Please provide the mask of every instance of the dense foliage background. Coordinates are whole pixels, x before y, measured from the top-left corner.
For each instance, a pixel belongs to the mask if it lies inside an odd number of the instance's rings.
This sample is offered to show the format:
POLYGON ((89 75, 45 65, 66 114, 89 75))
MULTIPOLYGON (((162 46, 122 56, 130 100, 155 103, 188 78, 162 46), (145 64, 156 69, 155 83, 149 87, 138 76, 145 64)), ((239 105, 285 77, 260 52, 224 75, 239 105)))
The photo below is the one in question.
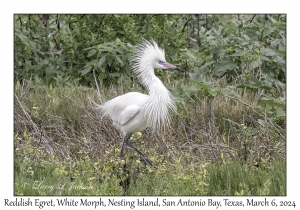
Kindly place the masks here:
MULTIPOLYGON (((285 187, 277 183, 285 182, 285 176, 278 175, 276 179, 262 175, 265 172, 275 170, 278 166, 283 174, 286 151, 286 16, 281 14, 263 15, 123 15, 29 15, 23 14, 14 16, 15 37, 14 42, 14 69, 15 91, 14 121, 15 125, 15 166, 17 194, 26 192, 19 186, 24 176, 33 182, 40 176, 30 175, 33 167, 36 171, 51 170, 63 179, 83 181, 70 165, 76 165, 91 176, 92 180, 106 186, 91 194, 172 194, 176 189, 168 188, 151 191, 142 192, 133 187, 125 190, 123 177, 134 177, 134 183, 139 182, 149 185, 148 174, 151 178, 151 185, 163 185, 157 177, 163 175, 176 180, 172 174, 204 182, 194 191, 191 187, 196 184, 188 181, 185 186, 178 186, 191 191, 177 190, 183 194, 246 194, 250 195, 267 194, 285 194, 285 187), (133 144, 143 148, 158 168, 154 173, 152 169, 146 170, 142 164, 131 163, 136 157, 134 152, 127 156, 126 161, 132 168, 114 173, 116 167, 123 167, 124 163, 118 161, 119 134, 111 125, 110 121, 101 117, 93 102, 99 103, 129 91, 146 92, 137 82, 131 70, 129 59, 135 45, 146 39, 152 38, 166 51, 166 60, 186 70, 185 75, 170 71, 156 70, 158 76, 173 94, 178 106, 178 113, 174 113, 171 126, 160 133, 153 134, 149 130, 132 138, 133 144), (244 171, 254 169, 253 176, 259 174, 266 180, 256 182, 238 169, 235 164, 247 167, 244 171), (224 179, 234 180, 238 176, 241 182, 227 192, 228 186, 223 186, 224 179), (204 176, 206 163, 218 163, 209 166, 212 174, 204 176), (107 183, 121 188, 115 192, 108 191, 107 183), (103 177, 104 171, 115 176, 115 180, 103 177), (91 168, 86 168, 80 162, 87 158, 91 168), (235 168, 237 175, 228 176, 231 167, 235 168), (199 171, 199 177, 193 177, 194 170, 199 171), (180 170, 183 174, 172 173, 172 170, 180 170), (110 159, 115 161, 116 165, 111 165, 110 159), (94 166, 101 162, 103 167, 94 166), (220 169, 224 164, 228 169, 220 169), (242 180, 253 180, 248 183, 242 180), (124 176, 125 172, 132 176, 124 176), (58 159, 59 165, 54 164, 58 159)), ((27 194, 47 194, 47 192, 28 191, 27 194)))

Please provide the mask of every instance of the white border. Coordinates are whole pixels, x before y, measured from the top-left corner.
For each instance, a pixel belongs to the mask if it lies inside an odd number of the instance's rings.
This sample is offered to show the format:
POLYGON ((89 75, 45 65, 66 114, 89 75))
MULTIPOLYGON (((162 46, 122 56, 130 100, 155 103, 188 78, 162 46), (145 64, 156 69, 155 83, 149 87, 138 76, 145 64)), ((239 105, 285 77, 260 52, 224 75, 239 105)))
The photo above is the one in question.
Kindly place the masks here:
MULTIPOLYGON (((300 110, 299 87, 299 52, 300 51, 299 40, 300 39, 298 30, 300 21, 298 13, 296 1, 255 0, 249 1, 243 1, 239 0, 229 1, 216 0, 212 1, 198 1, 194 0, 178 1, 169 1, 153 0, 149 1, 135 0, 123 0, 116 1, 112 0, 104 1, 99 0, 95 1, 61 1, 55 0, 49 1, 25 0, 9 1, 3 0, 0 4, 0 23, 1 31, 0 36, 1 48, 0 52, 1 64, 0 68, 1 76, 0 89, 1 95, 1 130, 0 135, 1 143, 0 152, 1 156, 0 203, 1 209, 13 209, 16 207, 4 207, 4 198, 14 199, 13 194, 13 14, 16 13, 201 13, 205 14, 210 13, 248 13, 252 14, 259 13, 287 13, 287 162, 287 196, 279 197, 274 197, 279 202, 281 200, 295 200, 297 205, 296 210, 300 205, 299 194, 298 190, 300 187, 298 177, 300 173, 299 166, 299 145, 300 139, 298 119, 300 110)), ((226 198, 245 201, 248 197, 241 197, 237 198, 229 197, 211 197, 215 200, 222 200, 226 198)), ((56 197, 43 197, 45 200, 56 199, 56 197)), ((128 200, 136 200, 138 197, 127 197, 128 200)), ((176 197, 166 197, 169 199, 176 199, 176 197)), ((206 200, 210 197, 200 197, 206 200)), ((30 197, 33 199, 42 197, 30 197)), ((272 196, 267 198, 272 200, 272 196)), ((90 199, 94 200, 95 196, 90 199)))

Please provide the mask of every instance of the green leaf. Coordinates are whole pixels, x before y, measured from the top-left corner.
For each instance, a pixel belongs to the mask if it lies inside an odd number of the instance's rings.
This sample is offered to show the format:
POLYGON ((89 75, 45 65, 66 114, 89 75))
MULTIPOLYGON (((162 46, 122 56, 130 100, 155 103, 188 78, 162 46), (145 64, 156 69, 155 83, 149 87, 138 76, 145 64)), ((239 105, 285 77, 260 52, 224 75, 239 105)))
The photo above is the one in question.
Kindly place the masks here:
POLYGON ((181 87, 177 87, 177 88, 170 89, 170 93, 171 92, 173 97, 175 100, 175 101, 179 102, 178 101, 182 100, 181 94, 182 96, 183 92, 183 89, 181 87))
POLYGON ((235 32, 235 31, 239 30, 238 29, 235 23, 231 22, 227 25, 228 28, 235 32))
POLYGON ((246 34, 244 35, 243 36, 246 41, 250 41, 252 39, 248 38, 250 37, 248 36, 246 34))
POLYGON ((125 66, 125 71, 129 77, 132 73, 132 71, 130 67, 128 66, 130 65, 125 65, 124 68, 125 66))
POLYGON ((88 66, 86 67, 85 68, 82 72, 81 70, 81 76, 82 76, 90 72, 92 68, 92 66, 88 66))
POLYGON ((229 56, 241 56, 246 52, 242 49, 237 48, 237 49, 234 50, 237 51, 229 56))
POLYGON ((273 103, 275 99, 274 97, 269 96, 265 96, 259 99, 267 103, 273 102, 271 103, 273 103))
POLYGON ((190 80, 190 81, 198 85, 208 91, 209 89, 210 91, 210 86, 208 84, 201 82, 191 79, 190 80))
POLYGON ((210 95, 215 96, 220 92, 220 89, 215 87, 209 83, 205 82, 201 82, 191 79, 190 80, 190 81, 196 84, 206 90, 210 95))
POLYGON ((252 30, 246 30, 245 34, 252 40, 258 40, 258 37, 256 33, 252 30))
POLYGON ((213 55, 213 60, 217 60, 220 56, 223 56, 226 52, 226 50, 221 47, 223 46, 219 46, 215 48, 212 53, 213 55))
POLYGON ((263 48, 261 51, 262 54, 266 56, 272 56, 276 54, 276 53, 273 49, 269 48, 263 48))
POLYGON ((263 89, 267 90, 271 90, 273 88, 272 83, 267 81, 264 81, 260 84, 262 84, 261 87, 263 89))
POLYGON ((189 77, 194 80, 199 81, 203 82, 202 81, 202 74, 198 71, 194 73, 189 73, 189 77))
POLYGON ((276 116, 279 117, 285 117, 286 113, 285 112, 281 106, 278 106, 276 109, 276 116))
POLYGON ((209 90, 210 95, 215 96, 220 92, 220 89, 216 88, 214 89, 210 91, 209 90))
POLYGON ((20 39, 23 43, 25 45, 29 45, 29 41, 27 37, 22 34, 16 33, 16 34, 20 39))
POLYGON ((265 56, 261 56, 261 58, 262 60, 270 62, 271 60, 267 57, 265 56))
POLYGON ((97 67, 100 68, 101 68, 103 64, 106 60, 106 56, 102 56, 99 60, 97 64, 97 67))
POLYGON ((92 49, 91 49, 88 54, 87 57, 90 57, 94 55, 97 51, 98 50, 92 49))
POLYGON ((203 74, 207 73, 207 72, 211 69, 207 67, 214 63, 216 62, 214 61, 210 61, 206 63, 199 68, 199 72, 203 74))
POLYGON ((37 74, 36 74, 34 78, 35 83, 40 84, 41 84, 41 80, 37 74))
POLYGON ((199 59, 201 60, 197 63, 201 63, 201 61, 204 61, 200 58, 196 58, 194 54, 195 53, 190 52, 192 51, 188 51, 187 50, 186 55, 193 60, 199 60, 199 59))
POLYGON ((224 94, 238 98, 242 98, 240 94, 234 91, 231 86, 227 86, 227 87, 221 89, 222 93, 224 93, 224 94))
POLYGON ((267 90, 269 90, 273 88, 272 83, 267 81, 260 81, 256 78, 250 78, 250 79, 242 84, 239 84, 235 86, 238 88, 246 88, 244 87, 251 89, 256 89, 261 88, 267 90))
POLYGON ((223 76, 227 71, 228 70, 232 70, 237 67, 237 66, 238 65, 233 62, 231 57, 229 56, 227 56, 223 58, 215 67, 212 72, 213 75, 218 76, 223 76))
POLYGON ((109 73, 110 76, 115 77, 120 77, 122 75, 119 73, 109 73))
POLYGON ((280 57, 286 58, 286 52, 284 51, 277 51, 277 53, 276 51, 277 55, 282 56, 280 57))
POLYGON ((271 34, 275 29, 271 27, 266 28, 263 32, 263 37, 265 37, 271 34))
POLYGON ((252 61, 249 66, 249 69, 250 71, 256 68, 260 65, 260 60, 254 60, 256 61, 252 61))
POLYGON ((122 66, 124 65, 122 61, 118 55, 114 55, 115 57, 122 66))
POLYGON ((51 78, 51 74, 55 73, 54 72, 54 67, 52 66, 47 66, 45 70, 46 76, 45 74, 46 84, 48 84, 49 83, 51 78))
POLYGON ((114 58, 110 55, 107 55, 106 58, 108 65, 111 67, 113 59, 114 58))
POLYGON ((185 92, 186 93, 189 95, 190 95, 195 92, 199 91, 200 89, 199 85, 183 85, 185 92))
POLYGON ((239 88, 246 88, 253 89, 257 89, 261 87, 261 84, 259 84, 249 81, 246 82, 242 84, 237 84, 236 87, 239 88))
POLYGON ((93 46, 91 47, 90 47, 83 49, 84 51, 94 48, 93 46))
POLYGON ((277 55, 276 55, 273 57, 276 62, 280 64, 280 65, 285 67, 285 59, 284 59, 281 57, 277 55))

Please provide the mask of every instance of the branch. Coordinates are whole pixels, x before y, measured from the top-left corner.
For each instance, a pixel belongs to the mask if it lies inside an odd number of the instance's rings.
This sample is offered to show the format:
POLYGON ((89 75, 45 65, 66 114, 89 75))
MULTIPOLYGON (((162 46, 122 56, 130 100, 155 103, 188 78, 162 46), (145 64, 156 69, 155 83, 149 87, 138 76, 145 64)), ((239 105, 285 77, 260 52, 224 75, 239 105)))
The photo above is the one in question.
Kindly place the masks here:
POLYGON ((184 26, 181 32, 182 34, 184 32, 185 28, 190 20, 192 20, 192 17, 190 17, 184 25, 184 26))

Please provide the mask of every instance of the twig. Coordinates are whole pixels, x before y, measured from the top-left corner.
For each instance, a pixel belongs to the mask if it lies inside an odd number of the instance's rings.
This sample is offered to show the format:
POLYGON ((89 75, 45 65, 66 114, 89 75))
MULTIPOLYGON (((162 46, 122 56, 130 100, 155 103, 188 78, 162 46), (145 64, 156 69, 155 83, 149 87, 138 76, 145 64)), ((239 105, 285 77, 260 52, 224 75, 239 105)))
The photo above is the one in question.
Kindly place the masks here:
POLYGON ((96 77, 94 68, 93 70, 93 74, 95 82, 97 89, 97 94, 100 102, 102 105, 103 102, 100 92, 96 77))
POLYGON ((233 121, 227 118, 222 118, 225 120, 239 127, 242 126, 240 124, 233 121))
POLYGON ((256 14, 254 15, 253 16, 250 21, 251 24, 254 18, 255 18, 256 14))
POLYGON ((23 106, 16 94, 15 95, 15 96, 18 102, 26 117, 30 122, 32 125, 35 131, 36 132, 40 134, 41 134, 41 133, 38 127, 32 120, 30 116, 26 111, 23 106))

